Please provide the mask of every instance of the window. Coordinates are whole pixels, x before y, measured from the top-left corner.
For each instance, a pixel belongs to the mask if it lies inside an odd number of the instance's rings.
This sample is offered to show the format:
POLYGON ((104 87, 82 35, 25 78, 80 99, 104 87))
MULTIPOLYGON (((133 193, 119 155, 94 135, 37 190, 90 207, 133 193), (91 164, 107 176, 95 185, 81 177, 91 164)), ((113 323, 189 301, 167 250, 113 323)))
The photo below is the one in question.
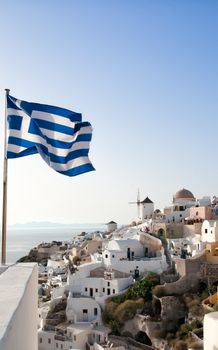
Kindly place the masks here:
POLYGON ((51 339, 49 337, 48 339, 48 343, 50 344, 51 343, 51 339))
POLYGON ((105 254, 105 258, 108 258, 108 256, 109 255, 105 254))
POLYGON ((196 216, 198 216, 198 211, 196 211, 196 216))
POLYGON ((115 289, 113 289, 113 294, 115 294, 115 289))
POLYGON ((107 283, 108 287, 110 286, 110 282, 107 283))
POLYGON ((40 336, 39 342, 42 343, 42 338, 40 336))
POLYGON ((94 308, 94 315, 98 315, 98 309, 96 308, 94 308))
POLYGON ((95 290, 96 294, 98 292, 98 288, 96 288, 95 290))
POLYGON ((85 292, 89 291, 88 290, 87 286, 86 288, 85 286, 85 292))
POLYGON ((88 313, 88 310, 87 309, 83 309, 83 313, 88 313))
POLYGON ((56 343, 56 348, 58 348, 58 343, 56 343))
POLYGON ((115 257, 113 253, 112 258, 114 258, 115 257))
POLYGON ((212 229, 211 231, 211 235, 213 233, 212 229))
POLYGON ((74 335, 74 341, 76 341, 76 335, 74 335))
POLYGON ((207 233, 207 229, 205 229, 205 233, 207 233))
POLYGON ((105 292, 105 288, 103 288, 103 292, 105 292))

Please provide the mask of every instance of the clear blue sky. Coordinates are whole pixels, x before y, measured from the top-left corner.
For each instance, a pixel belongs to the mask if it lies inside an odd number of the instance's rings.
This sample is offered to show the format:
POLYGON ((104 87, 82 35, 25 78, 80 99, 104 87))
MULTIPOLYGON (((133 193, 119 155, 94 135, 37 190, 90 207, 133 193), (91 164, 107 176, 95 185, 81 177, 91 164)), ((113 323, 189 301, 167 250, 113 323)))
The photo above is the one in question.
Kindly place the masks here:
MULTIPOLYGON (((39 155, 9 161, 8 223, 45 220, 61 222, 106 222, 112 219, 120 223, 129 223, 136 214, 136 208, 127 203, 136 199, 138 186, 142 197, 148 196, 154 201, 156 209, 171 204, 173 193, 184 187, 192 191, 196 197, 218 194, 217 182, 218 164, 217 158, 218 100, 218 1, 186 0, 182 1, 154 0, 64 0, 16 1, 0 2, 1 41, 0 72, 1 132, 4 115, 4 88, 10 88, 13 96, 24 100, 58 105, 83 113, 83 119, 91 122, 94 128, 90 157, 97 171, 73 178, 69 178, 54 172, 42 160, 39 155)), ((1 134, 1 155, 3 138, 1 134)))

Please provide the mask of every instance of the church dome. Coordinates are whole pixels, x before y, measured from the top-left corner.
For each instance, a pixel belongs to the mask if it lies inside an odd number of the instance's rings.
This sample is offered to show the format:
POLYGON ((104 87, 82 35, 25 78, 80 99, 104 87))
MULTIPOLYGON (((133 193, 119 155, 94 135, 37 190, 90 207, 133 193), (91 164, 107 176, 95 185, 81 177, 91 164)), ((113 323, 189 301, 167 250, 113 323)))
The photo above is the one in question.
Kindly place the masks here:
POLYGON ((180 199, 193 200, 191 201, 195 200, 194 196, 191 191, 188 190, 183 188, 184 189, 182 189, 175 193, 177 194, 174 195, 174 199, 178 200, 180 199))

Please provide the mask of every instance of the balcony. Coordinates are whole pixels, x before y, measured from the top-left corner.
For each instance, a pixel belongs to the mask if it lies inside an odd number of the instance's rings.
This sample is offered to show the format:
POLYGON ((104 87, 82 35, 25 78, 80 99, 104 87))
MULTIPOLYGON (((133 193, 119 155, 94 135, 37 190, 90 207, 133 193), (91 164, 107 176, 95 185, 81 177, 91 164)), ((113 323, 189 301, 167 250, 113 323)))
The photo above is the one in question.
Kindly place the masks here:
POLYGON ((57 335, 57 333, 54 337, 55 340, 64 341, 68 340, 67 339, 67 337, 63 335, 57 335))

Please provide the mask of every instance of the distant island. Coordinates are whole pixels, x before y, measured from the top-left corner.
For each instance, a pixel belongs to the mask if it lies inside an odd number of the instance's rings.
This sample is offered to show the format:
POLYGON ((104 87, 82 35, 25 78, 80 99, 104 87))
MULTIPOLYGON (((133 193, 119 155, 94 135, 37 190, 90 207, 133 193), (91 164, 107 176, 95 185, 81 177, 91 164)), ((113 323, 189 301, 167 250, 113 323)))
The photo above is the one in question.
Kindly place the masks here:
POLYGON ((33 228, 44 227, 58 227, 56 226, 63 227, 78 227, 91 226, 95 227, 100 225, 104 225, 104 223, 61 223, 45 221, 32 221, 34 222, 21 223, 17 223, 12 225, 8 225, 8 228, 20 228, 29 227, 33 228))

